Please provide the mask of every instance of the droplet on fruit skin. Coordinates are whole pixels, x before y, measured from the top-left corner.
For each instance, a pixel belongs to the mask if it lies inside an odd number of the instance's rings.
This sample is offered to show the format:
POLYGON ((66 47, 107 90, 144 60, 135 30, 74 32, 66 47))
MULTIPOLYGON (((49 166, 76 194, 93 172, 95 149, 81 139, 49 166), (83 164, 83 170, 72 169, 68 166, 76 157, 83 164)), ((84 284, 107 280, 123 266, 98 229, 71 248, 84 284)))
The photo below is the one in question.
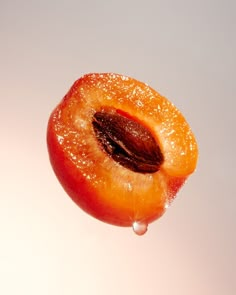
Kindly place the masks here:
POLYGON ((165 209, 168 209, 170 205, 171 204, 167 202, 164 206, 165 209))
POLYGON ((142 235, 146 233, 148 228, 148 224, 147 224, 143 222, 139 222, 135 221, 132 226, 133 227, 133 231, 138 235, 142 235))

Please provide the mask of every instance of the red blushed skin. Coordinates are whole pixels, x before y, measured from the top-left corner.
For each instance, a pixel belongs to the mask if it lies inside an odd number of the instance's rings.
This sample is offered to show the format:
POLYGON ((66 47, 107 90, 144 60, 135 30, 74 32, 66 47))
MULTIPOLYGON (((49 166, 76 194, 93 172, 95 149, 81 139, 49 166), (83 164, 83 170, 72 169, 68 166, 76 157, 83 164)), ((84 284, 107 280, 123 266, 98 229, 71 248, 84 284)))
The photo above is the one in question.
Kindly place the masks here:
POLYGON ((194 170, 196 166, 198 153, 196 141, 187 123, 179 111, 166 99, 145 84, 131 78, 113 74, 89 74, 76 81, 68 93, 50 116, 47 133, 47 141, 50 160, 55 173, 62 186, 75 203, 88 213, 101 221, 120 226, 131 226, 136 221, 148 224, 161 216, 170 202, 174 199, 177 193, 187 178, 194 170), (117 163, 103 151, 95 135, 92 125, 93 116, 95 112, 112 107, 120 113, 131 117, 147 126, 159 144, 165 159, 159 171, 151 174, 144 174, 131 171, 117 163))

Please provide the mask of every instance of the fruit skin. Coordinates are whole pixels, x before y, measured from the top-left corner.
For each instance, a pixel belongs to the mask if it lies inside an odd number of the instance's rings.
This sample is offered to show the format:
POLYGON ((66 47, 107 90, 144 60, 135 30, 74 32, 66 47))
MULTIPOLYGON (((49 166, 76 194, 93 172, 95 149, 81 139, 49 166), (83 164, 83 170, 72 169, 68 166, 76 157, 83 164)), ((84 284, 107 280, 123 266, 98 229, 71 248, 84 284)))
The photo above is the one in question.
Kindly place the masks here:
POLYGON ((174 105, 147 85, 129 77, 111 73, 103 74, 88 74, 76 81, 67 94, 52 113, 49 119, 47 133, 47 141, 50 160, 56 176, 69 196, 85 211, 96 218, 108 223, 120 226, 131 226, 135 221, 149 223, 160 217, 165 211, 166 206, 172 201, 187 178, 195 169, 197 163, 198 151, 196 140, 184 118, 174 105), (101 148, 96 138, 92 125, 92 118, 95 112, 110 107, 117 109, 128 114, 149 128, 158 143, 164 155, 164 162, 157 173, 150 174, 136 173, 123 167, 110 158, 101 148))

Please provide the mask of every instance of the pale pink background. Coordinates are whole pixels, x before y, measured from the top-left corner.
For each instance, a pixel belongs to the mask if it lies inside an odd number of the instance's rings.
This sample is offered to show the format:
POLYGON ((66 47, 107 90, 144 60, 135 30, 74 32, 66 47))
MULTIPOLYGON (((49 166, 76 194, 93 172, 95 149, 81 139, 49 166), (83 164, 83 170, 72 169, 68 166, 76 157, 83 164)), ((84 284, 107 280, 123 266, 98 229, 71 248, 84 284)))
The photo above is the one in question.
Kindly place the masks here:
POLYGON ((236 243, 235 230, 236 220, 235 125, 236 64, 235 60, 236 44, 235 1, 211 0, 187 1, 131 1, 127 0, 113 1, 5 1, 0 1, 0 32, 1 36, 0 57, 0 129, 0 274, 0 295, 22 294, 27 295, 49 294, 64 295, 86 294, 107 295, 133 294, 218 295, 236 295, 235 254, 236 243), (45 139, 48 116, 76 79, 87 72, 115 72, 129 75, 148 83, 175 103, 187 118, 198 140, 200 151, 200 158, 197 172, 191 177, 179 196, 163 218, 149 226, 149 232, 140 238, 129 229, 115 227, 101 223, 82 212, 65 194, 54 175, 49 164, 45 139))

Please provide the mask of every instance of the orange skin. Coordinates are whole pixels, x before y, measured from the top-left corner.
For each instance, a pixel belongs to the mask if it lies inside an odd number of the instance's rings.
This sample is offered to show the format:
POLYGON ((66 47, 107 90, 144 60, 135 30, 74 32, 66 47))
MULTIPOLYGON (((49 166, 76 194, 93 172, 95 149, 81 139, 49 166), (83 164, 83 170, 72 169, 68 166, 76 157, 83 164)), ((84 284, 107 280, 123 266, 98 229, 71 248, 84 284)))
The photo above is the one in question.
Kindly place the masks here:
POLYGON ((120 226, 131 226, 136 221, 148 224, 161 216, 170 202, 174 199, 177 193, 187 178, 195 169, 197 163, 198 151, 196 141, 185 119, 172 103, 145 84, 131 78, 115 74, 110 73, 106 74, 88 74, 76 81, 67 94, 51 115, 48 124, 47 137, 48 149, 51 163, 57 177, 67 193, 83 210, 98 219, 108 223, 120 226), (147 174, 134 172, 122 166, 113 160, 101 147, 95 135, 92 123, 94 113, 111 107, 140 122, 149 129, 159 145, 164 156, 164 161, 158 172, 147 174))

